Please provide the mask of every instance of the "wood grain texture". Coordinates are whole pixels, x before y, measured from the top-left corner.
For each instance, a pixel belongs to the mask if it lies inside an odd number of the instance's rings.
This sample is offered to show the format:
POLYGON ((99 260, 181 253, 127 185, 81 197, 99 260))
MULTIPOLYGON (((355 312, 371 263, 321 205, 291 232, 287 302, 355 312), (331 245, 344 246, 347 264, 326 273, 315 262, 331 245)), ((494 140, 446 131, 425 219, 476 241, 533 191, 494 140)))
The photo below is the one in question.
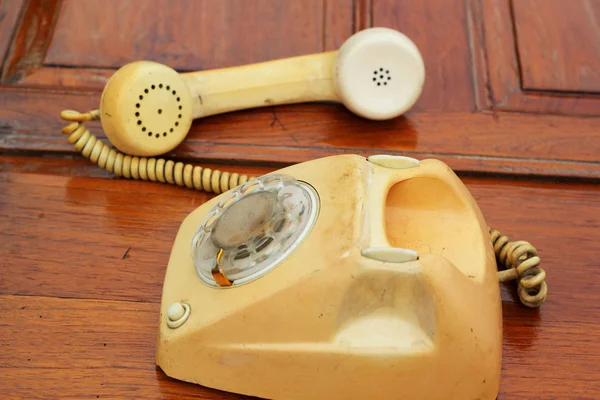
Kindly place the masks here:
POLYGON ((250 397, 234 395, 174 380, 168 377, 154 364, 154 343, 156 339, 159 305, 155 303, 123 302, 20 296, 0 296, 0 312, 3 317, 0 327, 0 384, 4 399, 67 399, 124 399, 128 398, 143 399, 250 399, 250 397))
MULTIPOLYGON (((520 74, 520 65, 517 50, 517 39, 513 32, 519 28, 513 19, 509 0, 491 0, 480 2, 473 0, 469 2, 471 10, 475 15, 475 45, 480 44, 485 47, 486 61, 486 69, 485 74, 476 69, 479 74, 478 81, 488 80, 488 94, 491 100, 491 109, 500 111, 521 112, 581 116, 600 116, 600 96, 582 92, 572 93, 523 91, 520 74), (478 36, 477 31, 483 32, 483 40, 478 36)), ((580 50, 579 41, 594 40, 595 39, 579 37, 567 43, 576 52, 580 50)), ((522 32, 518 40, 522 42, 534 40, 528 37, 522 32)), ((563 35, 563 31, 557 30, 554 35, 563 35)), ((520 1, 515 3, 528 4, 532 1, 520 1)), ((555 29, 553 20, 549 27, 550 30, 555 29)), ((559 9, 550 13, 561 13, 559 9)), ((548 3, 544 2, 544 9, 548 3)))
MULTIPOLYGON (((261 1, 252 3, 238 0, 217 1, 205 0, 198 1, 182 0, 171 2, 164 0, 144 0, 74 1, 34 0, 26 10, 24 22, 19 29, 4 76, 6 82, 22 88, 39 88, 86 91, 101 91, 115 69, 127 63, 141 59, 159 61, 182 71, 226 67, 336 49, 353 33, 353 5, 351 0, 328 1, 322 0, 311 0, 307 3, 261 1), (167 19, 159 17, 166 13, 167 19)), ((9 9, 15 13, 16 4, 9 9)))
POLYGON ((97 93, 102 91, 110 78, 115 71, 111 69, 85 68, 55 67, 45 67, 43 66, 29 71, 27 75, 21 77, 14 85, 24 89, 32 88, 46 90, 61 90, 59 91, 71 90, 79 92, 92 92, 97 93))
POLYGON ((475 107, 478 112, 492 109, 494 102, 490 85, 490 78, 488 72, 488 60, 485 43, 485 27, 481 22, 483 14, 481 1, 477 0, 467 0, 465 4, 467 28, 469 33, 469 43, 471 51, 473 70, 472 76, 474 89, 473 91, 475 107))
POLYGON ((541 0, 512 1, 512 5, 523 90, 600 93, 600 2, 587 0, 568 1, 562 0, 541 0))
MULTIPOLYGON (((167 185, 102 177, 79 160, 66 160, 0 156, 0 216, 1 220, 0 259, 5 260, 0 272, 0 380, 4 398, 175 398, 236 399, 242 397, 168 379, 154 364, 154 348, 162 280, 174 234, 183 217, 207 199, 209 195, 167 185)), ((519 304, 512 282, 502 288, 504 327, 503 361, 500 399, 530 398, 537 399, 566 398, 593 399, 600 390, 600 384, 596 378, 596 363, 600 355, 599 339, 600 293, 596 290, 600 277, 597 246, 600 237, 600 186, 588 184, 566 184, 463 178, 490 225, 516 239, 529 240, 537 247, 548 275, 549 298, 539 310, 527 309, 519 304)))
MULTIPOLYGON (((29 0, 27 4, 14 39, 9 49, 7 58, 4 64, 0 78, 2 82, 11 83, 17 82, 25 76, 33 69, 39 67, 42 63, 49 45, 52 39, 52 35, 58 14, 60 4, 60 0, 29 0)), ((14 7, 19 6, 19 2, 14 2, 9 6, 14 7)))
MULTIPOLYGON (((581 8, 598 10, 594 1, 577 0, 568 12, 560 12, 561 1, 511 1, 310 0, 306 1, 182 0, 85 0, 0 0, 0 54, 7 53, 0 80, 0 377, 1 399, 48 398, 239 399, 243 397, 169 379, 155 366, 154 355, 162 283, 174 236, 186 215, 214 195, 163 184, 119 179, 76 154, 60 132, 65 123, 58 118, 61 109, 97 109, 101 90, 115 67, 138 58, 156 59, 184 70, 220 67, 337 48, 355 30, 377 25, 399 29, 416 42, 426 60, 427 80, 424 95, 406 117, 386 122, 365 121, 336 104, 309 104, 242 111, 196 121, 187 140, 168 157, 199 162, 210 167, 258 175, 292 163, 335 154, 393 154, 442 159, 463 176, 493 174, 497 177, 463 177, 490 225, 515 239, 529 240, 538 248, 548 274, 549 298, 542 308, 534 311, 520 305, 512 282, 502 287, 504 334, 500 399, 596 399, 600 390, 596 371, 600 353, 600 307, 598 245, 600 238, 600 99, 580 75, 552 76, 553 67, 566 72, 575 65, 594 65, 597 53, 582 54, 579 44, 595 47, 592 16, 566 33, 554 23, 582 22, 581 8), (549 43, 564 54, 557 65, 542 44, 549 43), (539 22, 547 32, 530 33, 523 21, 539 22), (552 183, 554 179, 591 178, 592 183, 552 183), (527 77, 526 65, 539 67, 527 77), (528 181, 542 176, 547 181, 528 181)), ((91 131, 104 138, 99 123, 91 131)))
MULTIPOLYGON (((497 115, 464 113, 424 113, 410 112, 404 117, 389 121, 375 122, 359 118, 340 105, 302 104, 236 112, 197 120, 183 143, 168 156, 203 161, 252 162, 288 164, 323 156, 344 153, 358 153, 364 155, 383 153, 408 155, 420 158, 433 157, 443 158, 455 170, 554 176, 600 177, 600 137, 598 133, 600 118, 573 118, 549 116, 502 114, 497 115)), ((0 149, 18 151, 74 152, 60 131, 65 124, 58 116, 63 109, 89 110, 98 107, 99 97, 86 94, 64 94, 40 92, 33 96, 29 93, 5 90, 0 92, 0 149)), ((100 137, 104 137, 99 123, 92 123, 89 128, 100 137)))
POLYGON ((372 26, 383 26, 399 30, 415 42, 423 57, 426 68, 426 77, 423 92, 419 100, 414 106, 414 110, 423 111, 472 111, 475 107, 472 80, 472 64, 467 25, 465 1, 461 0, 400 1, 394 0, 374 0, 372 6, 372 26), (433 30, 432 21, 436 21, 433 30))
POLYGON ((352 6, 350 1, 343 0, 327 7, 325 0, 310 0, 298 2, 259 0, 255 1, 233 0, 216 1, 210 0, 180 0, 175 2, 164 0, 128 0, 80 1, 66 0, 63 4, 52 42, 45 60, 45 64, 77 67, 116 68, 134 60, 145 59, 164 63, 178 70, 200 70, 252 63, 333 49, 352 32, 352 6))
MULTIPOLYGON (((24 273, 5 275, 0 271, 0 293, 39 294, 58 297, 97 298, 137 301, 159 301, 161 280, 169 255, 169 247, 157 247, 156 242, 172 242, 181 222, 189 212, 214 195, 208 193, 155 184, 138 186, 142 182, 118 180, 97 168, 90 169, 88 164, 78 160, 68 170, 64 170, 65 162, 56 160, 25 159, 18 163, 8 157, 0 168, 0 244, 0 254, 5 272, 19 270, 24 273), (60 173, 67 176, 47 175, 44 184, 38 185, 36 176, 31 173, 15 174, 15 170, 31 172, 42 169, 50 173, 60 173), (59 269, 61 265, 70 265, 69 279, 52 281, 49 277, 59 269), (32 208, 33 203, 55 205, 55 210, 36 211, 32 208), (105 281, 107 265, 112 265, 113 272, 121 271, 111 279, 105 281), (57 248, 70 249, 59 257, 46 258, 57 248), (131 269, 134 258, 137 265, 145 265, 143 275, 131 269), (88 258, 89 250, 97 245, 103 250, 96 256, 88 258), (170 204, 158 205, 157 199, 165 196, 172 199, 170 204), (21 293, 12 289, 24 285, 29 287, 28 291, 21 293), (128 220, 114 220, 109 216, 125 215, 128 220), (61 215, 79 216, 77 221, 64 219, 61 215), (28 205, 18 206, 19 198, 27 198, 28 205), (16 237, 30 238, 26 242, 14 241, 16 237), (97 177, 112 178, 89 180, 90 173, 97 177), (132 202, 132 193, 140 197, 132 202), (131 290, 132 278, 137 289, 131 290), (39 245, 31 246, 36 241, 39 245), (98 297, 98 293, 106 294, 98 297), (121 188, 115 187, 116 182, 121 188)), ((255 176, 264 173, 266 168, 235 168, 255 176)), ((213 164, 206 167, 219 168, 213 164)))
POLYGON ((3 63, 14 31, 17 24, 25 2, 25 0, 0 0, 0 59, 3 63))

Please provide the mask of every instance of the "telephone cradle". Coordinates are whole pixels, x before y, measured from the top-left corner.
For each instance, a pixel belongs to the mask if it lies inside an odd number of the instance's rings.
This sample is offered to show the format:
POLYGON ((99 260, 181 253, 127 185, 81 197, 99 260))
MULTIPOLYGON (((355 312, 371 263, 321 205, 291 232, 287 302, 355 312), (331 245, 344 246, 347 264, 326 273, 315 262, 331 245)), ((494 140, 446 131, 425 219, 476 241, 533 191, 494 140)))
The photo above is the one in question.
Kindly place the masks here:
POLYGON ((195 119, 250 108, 318 101, 339 102, 359 117, 375 120, 395 119, 412 107, 422 93, 425 77, 424 62, 415 44, 402 33, 381 26, 355 32, 338 50, 217 70, 180 73, 165 65, 150 61, 136 61, 119 68, 107 83, 100 100, 100 108, 83 113, 63 109, 60 117, 70 123, 61 130, 73 147, 92 162, 119 177, 166 183, 218 195, 186 216, 176 235, 164 280, 155 362, 170 377, 225 391, 271 399, 495 399, 499 391, 502 351, 502 312, 498 282, 516 281, 520 301, 525 307, 538 308, 547 297, 546 275, 536 249, 526 241, 512 241, 487 225, 473 197, 452 170, 439 160, 387 155, 342 155, 310 160, 256 178, 161 158, 182 143, 195 119), (111 147, 91 133, 85 123, 100 120, 111 147))

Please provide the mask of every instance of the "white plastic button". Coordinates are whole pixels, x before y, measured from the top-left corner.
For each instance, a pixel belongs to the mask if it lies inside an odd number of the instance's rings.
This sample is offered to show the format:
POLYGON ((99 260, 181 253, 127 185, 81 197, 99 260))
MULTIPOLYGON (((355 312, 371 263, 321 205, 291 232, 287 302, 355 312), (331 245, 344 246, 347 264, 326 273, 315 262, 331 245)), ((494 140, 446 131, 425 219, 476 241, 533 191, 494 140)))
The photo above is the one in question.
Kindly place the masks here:
POLYGON ((365 257, 373 259, 378 261, 396 263, 400 263, 418 260, 418 253, 413 250, 402 248, 379 247, 377 248, 373 247, 371 248, 367 248, 362 250, 361 254, 365 257))
POLYGON ((409 157, 403 156, 381 155, 376 155, 368 157, 368 161, 372 163, 386 168, 397 169, 405 169, 409 168, 418 167, 420 164, 419 160, 409 157))
POLYGON ((189 317, 191 310, 189 305, 179 302, 175 302, 168 307, 167 312, 167 325, 171 328, 176 328, 182 325, 189 317))

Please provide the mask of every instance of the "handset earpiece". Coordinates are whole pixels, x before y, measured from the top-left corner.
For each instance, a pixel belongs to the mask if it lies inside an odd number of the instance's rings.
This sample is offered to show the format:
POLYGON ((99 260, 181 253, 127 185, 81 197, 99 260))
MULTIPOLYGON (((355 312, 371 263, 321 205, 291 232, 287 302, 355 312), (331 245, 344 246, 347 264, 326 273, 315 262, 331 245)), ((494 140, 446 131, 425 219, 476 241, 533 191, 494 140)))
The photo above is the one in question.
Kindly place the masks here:
POLYGON ((365 118, 377 120, 394 118, 406 112, 417 100, 422 90, 425 76, 424 64, 417 48, 412 41, 400 32, 387 28, 370 28, 354 34, 336 51, 271 61, 251 65, 179 74, 170 67, 152 61, 138 61, 123 66, 109 80, 101 97, 100 118, 107 136, 113 145, 127 154, 141 156, 153 156, 170 152, 184 139, 194 119, 226 112, 272 105, 319 101, 339 101, 354 113, 365 118))
POLYGON ((404 113, 411 108, 418 99, 422 91, 425 78, 425 70, 423 60, 417 47, 410 39, 401 33, 392 29, 379 27, 360 31, 349 38, 339 49, 336 62, 336 74, 335 78, 336 90, 343 104, 354 113, 368 119, 377 120, 385 120, 394 118, 404 113))

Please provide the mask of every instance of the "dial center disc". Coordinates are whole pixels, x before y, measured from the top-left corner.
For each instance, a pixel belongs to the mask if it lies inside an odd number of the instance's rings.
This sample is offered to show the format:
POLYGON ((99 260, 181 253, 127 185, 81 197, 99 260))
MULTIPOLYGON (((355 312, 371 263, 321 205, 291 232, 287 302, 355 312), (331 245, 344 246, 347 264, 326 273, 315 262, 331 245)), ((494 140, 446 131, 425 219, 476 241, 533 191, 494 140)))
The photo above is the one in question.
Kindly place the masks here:
POLYGON ((212 241, 218 247, 225 249, 229 249, 233 247, 242 245, 265 231, 265 225, 269 222, 279 209, 277 201, 277 195, 271 192, 264 191, 249 194, 228 208, 215 224, 215 226, 212 231, 212 241))

